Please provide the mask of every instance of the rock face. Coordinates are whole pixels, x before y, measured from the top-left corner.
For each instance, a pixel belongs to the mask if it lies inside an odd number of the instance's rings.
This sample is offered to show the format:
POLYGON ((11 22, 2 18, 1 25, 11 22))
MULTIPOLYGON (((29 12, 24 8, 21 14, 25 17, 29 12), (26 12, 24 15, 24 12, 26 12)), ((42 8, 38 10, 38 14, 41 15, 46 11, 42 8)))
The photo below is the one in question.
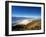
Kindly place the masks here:
POLYGON ((23 30, 40 30, 41 29, 41 21, 40 20, 35 20, 31 22, 27 22, 27 20, 25 20, 25 22, 21 22, 21 24, 19 23, 18 25, 12 27, 12 31, 23 31, 23 30), (22 24, 22 23, 25 23, 25 24, 22 24), (26 22, 27 22, 27 23, 26 22))
POLYGON ((27 30, 37 30, 41 29, 41 22, 39 21, 32 21, 32 22, 27 24, 25 27, 27 30))

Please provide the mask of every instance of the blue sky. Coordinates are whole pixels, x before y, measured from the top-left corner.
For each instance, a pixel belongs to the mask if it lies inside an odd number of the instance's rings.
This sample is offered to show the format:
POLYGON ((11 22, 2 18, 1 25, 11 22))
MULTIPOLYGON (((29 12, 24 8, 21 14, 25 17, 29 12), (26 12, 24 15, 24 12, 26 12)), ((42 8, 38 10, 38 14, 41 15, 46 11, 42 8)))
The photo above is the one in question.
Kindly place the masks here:
POLYGON ((38 16, 36 17, 41 16, 41 7, 33 7, 21 6, 12 6, 12 16, 15 17, 25 17, 23 16, 27 17, 32 16, 38 16))

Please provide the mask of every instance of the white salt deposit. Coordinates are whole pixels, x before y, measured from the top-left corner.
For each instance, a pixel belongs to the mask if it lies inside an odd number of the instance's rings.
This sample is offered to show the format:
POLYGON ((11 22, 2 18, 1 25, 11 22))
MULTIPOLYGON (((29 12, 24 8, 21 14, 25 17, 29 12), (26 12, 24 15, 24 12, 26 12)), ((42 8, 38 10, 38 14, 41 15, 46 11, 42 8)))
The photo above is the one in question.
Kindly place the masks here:
POLYGON ((25 20, 20 21, 16 24, 21 25, 26 25, 31 22, 33 22, 31 20, 27 19, 25 20))

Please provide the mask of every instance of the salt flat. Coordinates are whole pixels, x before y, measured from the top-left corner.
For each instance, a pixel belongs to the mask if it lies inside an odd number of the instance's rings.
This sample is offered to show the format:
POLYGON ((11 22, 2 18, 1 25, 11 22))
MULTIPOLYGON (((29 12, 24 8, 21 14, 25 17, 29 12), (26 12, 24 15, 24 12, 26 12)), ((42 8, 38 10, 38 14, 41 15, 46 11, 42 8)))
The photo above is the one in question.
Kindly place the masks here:
POLYGON ((29 19, 24 19, 26 20, 22 20, 16 21, 18 22, 15 24, 19 25, 17 24, 22 25, 26 25, 31 22, 33 21, 29 19))

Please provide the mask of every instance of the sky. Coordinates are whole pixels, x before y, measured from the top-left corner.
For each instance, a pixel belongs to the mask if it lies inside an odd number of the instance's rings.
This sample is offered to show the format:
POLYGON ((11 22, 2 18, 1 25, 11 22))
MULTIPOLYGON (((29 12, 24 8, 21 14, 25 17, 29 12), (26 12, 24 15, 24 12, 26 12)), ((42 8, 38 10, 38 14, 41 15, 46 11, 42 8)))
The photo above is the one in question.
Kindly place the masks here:
POLYGON ((41 16, 41 7, 33 7, 21 6, 12 6, 12 17, 27 17, 38 16, 36 17, 41 16))

